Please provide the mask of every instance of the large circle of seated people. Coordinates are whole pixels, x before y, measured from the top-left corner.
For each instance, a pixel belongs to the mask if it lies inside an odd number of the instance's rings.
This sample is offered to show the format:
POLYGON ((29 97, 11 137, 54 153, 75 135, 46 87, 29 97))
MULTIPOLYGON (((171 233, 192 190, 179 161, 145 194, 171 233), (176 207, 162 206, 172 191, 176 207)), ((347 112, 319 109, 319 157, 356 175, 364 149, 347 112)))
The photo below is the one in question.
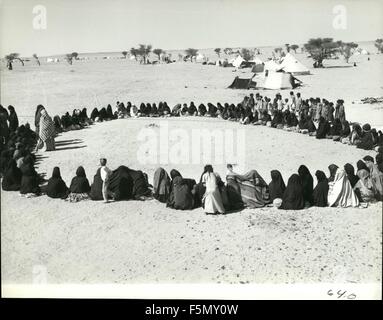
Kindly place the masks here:
MULTIPOLYGON (((211 166, 206 166, 198 183, 193 179, 186 179, 176 170, 170 171, 170 177, 164 169, 158 168, 155 173, 153 186, 149 185, 147 175, 140 171, 121 166, 112 172, 108 189, 110 197, 115 200, 145 200, 151 197, 166 203, 168 207, 185 210, 203 206, 206 213, 223 213, 244 208, 256 208, 273 205, 282 209, 302 209, 311 206, 366 206, 367 202, 381 201, 383 192, 383 148, 378 145, 375 161, 370 155, 357 162, 357 173, 351 164, 347 164, 340 168, 333 164, 329 166, 329 178, 321 170, 315 173, 318 183, 314 189, 312 175, 303 164, 289 179, 286 187, 279 170, 271 170, 271 181, 268 185, 255 169, 243 174, 237 174, 229 164, 225 184, 211 166)), ((58 167, 54 168, 47 185, 41 187, 44 181, 35 170, 36 156, 32 153, 37 140, 37 134, 30 129, 29 124, 14 127, 15 118, 9 115, 6 108, 0 107, 0 120, 7 125, 7 131, 2 124, 1 141, 0 167, 2 179, 2 190, 7 191, 17 191, 28 197, 44 194, 50 197, 64 199, 75 202, 87 199, 102 200, 102 181, 99 170, 95 174, 92 185, 90 185, 83 167, 77 169, 69 188, 62 178, 58 167)), ((92 123, 93 119, 86 118, 86 108, 81 113, 87 120, 84 125, 92 123)), ((8 109, 11 113, 15 111, 13 107, 8 109)), ((118 118, 116 112, 111 119, 118 118)), ((74 114, 80 115, 81 111, 74 114)))

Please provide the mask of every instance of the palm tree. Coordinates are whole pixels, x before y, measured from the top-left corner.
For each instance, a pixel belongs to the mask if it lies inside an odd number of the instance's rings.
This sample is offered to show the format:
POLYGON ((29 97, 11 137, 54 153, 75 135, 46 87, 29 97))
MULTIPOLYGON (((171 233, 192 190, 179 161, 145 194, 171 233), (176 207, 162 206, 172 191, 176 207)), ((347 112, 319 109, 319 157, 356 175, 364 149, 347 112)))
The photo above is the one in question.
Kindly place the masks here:
POLYGON ((133 57, 134 55, 135 60, 137 61, 138 50, 136 48, 132 47, 130 50, 130 53, 133 57))
POLYGON ((122 51, 122 54, 126 60, 127 54, 129 52, 126 51, 122 51))
POLYGON ((383 39, 379 38, 380 39, 376 39, 374 44, 376 48, 377 48, 380 53, 383 53, 383 39))
POLYGON ((160 58, 161 54, 166 53, 161 49, 157 48, 153 50, 153 53, 158 56, 158 61, 160 61, 160 58))
POLYGON ((67 54, 66 53, 65 58, 70 65, 72 65, 73 61, 73 54, 67 54))
POLYGON ((296 50, 300 47, 298 45, 294 44, 289 47, 293 50, 294 50, 294 53, 296 53, 296 50))
POLYGON ((78 60, 78 53, 76 52, 74 52, 71 54, 74 59, 77 60, 78 60))
POLYGON ((139 55, 143 58, 143 63, 146 64, 148 60, 148 57, 152 49, 152 45, 139 44, 139 48, 137 50, 139 55))
POLYGON ((37 54, 33 53, 35 54, 32 55, 33 57, 36 61, 39 66, 41 65, 38 57, 37 54))
POLYGON ((217 48, 214 50, 215 52, 218 56, 219 57, 220 57, 221 49, 222 48, 217 48))
POLYGON ((7 62, 7 67, 10 71, 11 70, 13 69, 12 65, 14 60, 17 60, 21 62, 22 66, 24 66, 24 63, 22 59, 20 58, 18 53, 12 53, 10 54, 5 56, 5 58, 7 62))
POLYGON ((198 50, 197 49, 189 48, 185 50, 186 55, 189 57, 190 57, 190 60, 192 63, 193 57, 196 57, 198 52, 198 50))

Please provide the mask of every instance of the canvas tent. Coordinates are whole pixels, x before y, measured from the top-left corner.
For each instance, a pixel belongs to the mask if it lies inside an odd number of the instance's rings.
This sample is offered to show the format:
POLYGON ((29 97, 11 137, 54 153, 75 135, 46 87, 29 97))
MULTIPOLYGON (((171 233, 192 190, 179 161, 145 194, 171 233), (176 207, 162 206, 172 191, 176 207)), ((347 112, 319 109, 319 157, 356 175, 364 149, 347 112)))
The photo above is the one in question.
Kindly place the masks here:
POLYGON ((301 81, 296 78, 290 73, 269 71, 262 87, 266 89, 293 89, 301 84, 301 81))
POLYGON ((264 63, 264 70, 275 71, 277 71, 281 69, 281 66, 273 60, 269 60, 265 62, 264 63))
POLYGON ((203 54, 199 53, 198 53, 196 57, 196 62, 201 62, 201 63, 206 61, 206 58, 203 54))
POLYGON ((310 70, 295 58, 291 53, 287 53, 285 57, 283 58, 281 63, 280 65, 280 69, 286 72, 292 73, 294 75, 305 75, 310 74, 310 70))
POLYGON ((239 55, 238 54, 237 58, 234 59, 231 63, 234 67, 239 68, 244 61, 245 63, 245 60, 239 55))
POLYGON ((250 74, 248 75, 241 75, 241 77, 237 76, 235 78, 233 82, 228 88, 235 89, 248 89, 255 86, 252 80, 252 79, 254 76, 254 74, 250 74))

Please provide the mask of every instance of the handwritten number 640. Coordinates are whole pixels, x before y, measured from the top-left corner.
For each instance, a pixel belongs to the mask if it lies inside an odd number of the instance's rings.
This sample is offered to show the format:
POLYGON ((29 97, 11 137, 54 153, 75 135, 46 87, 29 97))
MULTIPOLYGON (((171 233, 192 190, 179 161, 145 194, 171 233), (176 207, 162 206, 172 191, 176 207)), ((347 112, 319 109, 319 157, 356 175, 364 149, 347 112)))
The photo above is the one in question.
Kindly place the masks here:
POLYGON ((349 293, 351 294, 346 295, 347 291, 345 289, 344 291, 340 290, 339 290, 335 293, 334 293, 332 289, 331 289, 326 293, 330 296, 332 296, 337 295, 335 296, 339 299, 343 297, 344 298, 348 298, 346 299, 352 300, 356 298, 356 295, 353 293, 349 293))

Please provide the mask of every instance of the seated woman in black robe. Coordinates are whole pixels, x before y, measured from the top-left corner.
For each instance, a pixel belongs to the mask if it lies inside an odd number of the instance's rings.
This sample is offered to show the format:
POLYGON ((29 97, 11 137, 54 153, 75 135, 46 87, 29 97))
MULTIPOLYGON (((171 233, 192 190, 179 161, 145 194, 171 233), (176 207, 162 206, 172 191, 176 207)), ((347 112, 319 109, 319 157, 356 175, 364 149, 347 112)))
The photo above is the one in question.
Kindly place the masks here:
POLYGON ((164 111, 163 102, 159 102, 158 108, 157 112, 158 110, 158 114, 160 117, 164 116, 164 111))
POLYGON ((355 176, 355 170, 352 164, 348 163, 347 162, 344 166, 344 169, 347 175, 347 176, 352 188, 354 188, 355 184, 358 182, 359 178, 356 174, 355 176))
POLYGON ((76 171, 76 176, 72 178, 71 184, 69 189, 70 193, 68 197, 68 201, 73 202, 78 202, 82 200, 86 200, 89 199, 89 193, 91 189, 84 169, 82 166, 79 166, 76 171))
POLYGON ((172 116, 179 117, 181 113, 182 105, 180 104, 176 104, 173 108, 171 114, 172 116))
POLYGON ((311 116, 307 116, 307 124, 308 132, 310 136, 316 136, 316 130, 317 130, 313 121, 312 120, 311 116))
POLYGON ((286 188, 283 178, 279 170, 272 170, 271 173, 271 178, 272 180, 269 184, 270 201, 274 203, 274 200, 278 199, 282 200, 283 195, 286 188))
POLYGON ((64 131, 66 131, 71 130, 72 124, 72 119, 69 113, 70 112, 66 112, 61 118, 61 122, 63 130, 64 131))
POLYGON ((99 116, 99 112, 97 108, 94 108, 91 113, 91 116, 90 117, 92 121, 96 121, 96 117, 97 119, 99 116))
POLYGON ((29 155, 24 158, 23 164, 20 167, 21 173, 22 171, 22 176, 20 188, 20 193, 21 195, 25 195, 28 197, 39 195, 41 191, 39 185, 39 177, 36 171, 35 170, 33 163, 33 158, 29 155))
POLYGON ((144 103, 141 103, 139 109, 138 116, 143 117, 147 116, 146 115, 146 107, 144 103))
POLYGON ((306 134, 308 133, 308 125, 306 117, 304 113, 302 112, 299 117, 298 125, 300 134, 301 133, 306 134))
POLYGON ((164 116, 170 116, 171 114, 171 110, 166 101, 165 103, 164 101, 163 106, 163 112, 164 116))
POLYGON ((168 207, 180 210, 192 210, 195 206, 195 197, 193 193, 193 189, 194 185, 191 183, 195 180, 191 179, 184 179, 181 175, 177 170, 173 169, 170 173, 171 179, 169 196, 167 202, 167 207, 168 207))
POLYGON ((290 176, 286 189, 283 194, 281 206, 280 205, 279 209, 290 210, 300 210, 304 208, 305 204, 305 202, 303 196, 303 192, 302 183, 300 178, 298 174, 294 174, 290 176))
POLYGON ((370 150, 374 148, 375 143, 373 135, 371 132, 371 127, 369 124, 365 124, 362 128, 363 130, 361 138, 359 143, 356 144, 357 148, 366 150, 370 150))
POLYGON ((150 116, 153 117, 158 117, 159 115, 158 109, 155 103, 153 103, 151 108, 151 112, 150 116))
POLYGON ((148 118, 149 117, 152 115, 152 107, 150 103, 147 103, 145 109, 145 114, 148 118))
MULTIPOLYGON (((259 119, 261 123, 261 125, 267 125, 269 123, 270 127, 271 125, 271 117, 268 113, 267 110, 264 110, 261 115, 260 119, 259 119)), ((257 113, 258 115, 258 112, 257 113)), ((254 120, 255 122, 255 119, 254 120)))
POLYGON ((106 120, 113 120, 115 118, 113 113, 112 108, 110 104, 108 104, 106 111, 106 120))
POLYGON ((95 175, 94 176, 93 182, 91 186, 91 189, 89 195, 92 200, 96 201, 100 200, 104 200, 103 197, 102 191, 103 187, 103 181, 101 177, 101 173, 100 172, 101 168, 98 168, 98 169, 95 175))
POLYGON ((46 189, 46 193, 48 197, 53 198, 65 199, 68 195, 69 194, 69 190, 65 183, 61 177, 60 171, 59 167, 54 167, 51 178, 48 181, 48 183, 46 189))
POLYGON ((131 101, 127 102, 126 109, 126 116, 129 117, 130 117, 130 114, 132 106, 131 102, 129 102, 131 101))
POLYGON ((55 130, 57 133, 61 133, 63 130, 60 117, 57 115, 55 116, 54 116, 53 120, 54 122, 55 130))
POLYGON ((283 113, 281 111, 277 110, 275 112, 271 123, 271 127, 276 128, 282 128, 283 126, 283 113))
POLYGON ((198 112, 196 106, 195 107, 194 102, 191 102, 187 112, 188 112, 189 116, 197 116, 198 112))
POLYGON ((208 116, 211 117, 216 117, 217 115, 217 107, 212 104, 213 103, 209 103, 207 104, 208 106, 208 116))
POLYGON ((319 118, 318 128, 316 132, 316 138, 319 139, 324 139, 329 136, 330 130, 330 124, 322 117, 319 118))
POLYGON ((301 165, 298 170, 299 178, 300 176, 303 190, 303 197, 305 202, 305 206, 309 206, 312 205, 313 199, 312 201, 313 185, 313 178, 307 167, 305 165, 301 165))
POLYGON ((339 118, 338 118, 334 120, 334 122, 331 127, 330 130, 329 136, 331 136, 334 141, 339 141, 341 137, 342 129, 342 124, 339 118))
POLYGON ((329 188, 328 181, 324 172, 319 170, 317 170, 315 174, 318 182, 315 188, 314 188, 312 197, 313 199, 313 205, 319 207, 324 207, 328 206, 328 194, 329 188))
POLYGON ((171 181, 168 174, 165 169, 164 170, 161 166, 160 168, 156 169, 153 179, 153 197, 159 201, 163 203, 167 203, 170 193, 170 189, 171 181))
POLYGON ((205 116, 207 112, 207 110, 204 104, 201 103, 198 108, 198 115, 201 116, 205 116))
POLYGON ((20 188, 22 176, 22 172, 21 171, 17 166, 16 162, 14 159, 10 159, 8 163, 8 166, 2 179, 2 189, 5 191, 18 191, 20 188))
POLYGON ((99 114, 99 120, 100 122, 108 120, 108 116, 107 111, 105 107, 104 107, 100 109, 99 114))
POLYGON ((180 111, 180 115, 185 116, 189 115, 188 114, 188 107, 186 103, 185 102, 182 106, 181 110, 180 111))
POLYGON ((350 125, 348 121, 346 120, 345 119, 342 123, 342 128, 340 138, 340 140, 343 144, 343 139, 349 139, 350 133, 351 135, 350 125))

